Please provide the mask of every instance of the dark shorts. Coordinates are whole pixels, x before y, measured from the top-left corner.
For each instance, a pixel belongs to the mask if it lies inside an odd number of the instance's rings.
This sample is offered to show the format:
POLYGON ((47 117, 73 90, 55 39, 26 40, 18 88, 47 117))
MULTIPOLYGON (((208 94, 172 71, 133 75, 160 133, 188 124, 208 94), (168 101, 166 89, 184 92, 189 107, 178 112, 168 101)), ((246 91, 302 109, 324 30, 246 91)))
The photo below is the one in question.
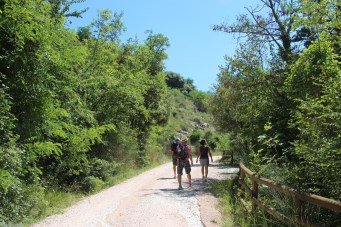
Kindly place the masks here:
POLYGON ((173 155, 172 158, 173 165, 177 166, 175 165, 177 165, 178 157, 177 155, 173 155))
POLYGON ((184 174, 183 173, 183 168, 185 168, 186 175, 187 173, 188 175, 191 171, 191 166, 189 161, 181 161, 179 160, 177 168, 177 173, 180 175, 184 174))

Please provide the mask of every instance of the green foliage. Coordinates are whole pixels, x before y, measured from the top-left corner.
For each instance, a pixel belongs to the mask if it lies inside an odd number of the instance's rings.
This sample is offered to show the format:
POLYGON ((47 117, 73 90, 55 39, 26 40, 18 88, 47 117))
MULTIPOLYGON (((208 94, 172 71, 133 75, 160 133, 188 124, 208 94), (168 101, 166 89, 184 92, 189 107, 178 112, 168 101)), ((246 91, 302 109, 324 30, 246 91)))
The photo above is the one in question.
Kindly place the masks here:
POLYGON ((197 116, 195 107, 191 101, 179 90, 177 89, 170 89, 168 92, 168 101, 170 109, 168 110, 170 111, 169 128, 171 131, 170 137, 169 138, 173 137, 174 131, 180 132, 182 130, 188 131, 192 127, 191 123, 196 116, 197 116))
POLYGON ((173 72, 166 72, 166 82, 168 87, 171 88, 176 88, 180 90, 184 88, 185 83, 184 79, 180 74, 173 72))
POLYGON ((70 7, 74 4, 77 3, 81 3, 85 1, 86 0, 48 0, 49 4, 50 2, 51 11, 51 15, 52 19, 54 17, 58 18, 61 17, 81 17, 83 13, 87 11, 87 9, 70 11, 70 7))
POLYGON ((236 179, 218 181, 214 182, 210 187, 213 193, 219 200, 219 207, 221 212, 224 226, 246 226, 244 227, 253 226, 281 226, 281 223, 277 222, 273 220, 264 213, 263 212, 247 213, 245 205, 240 202, 237 198, 238 189, 237 182, 237 178, 236 179))
POLYGON ((7 94, 6 95, 6 90, 1 82, 1 76, 0 78, 0 144, 5 144, 9 142, 13 137, 14 121, 14 116, 12 115, 10 111, 11 103, 9 98, 7 94))
POLYGON ((169 45, 167 38, 161 34, 149 33, 145 41, 141 43, 136 40, 130 40, 124 43, 119 39, 125 28, 122 21, 122 13, 113 13, 108 10, 100 11, 96 20, 77 32, 63 26, 67 17, 74 16, 79 17, 84 10, 72 11, 72 5, 83 0, 60 1, 14 0, 5 0, 0 5, 0 154, 2 158, 0 162, 0 217, 5 217, 1 222, 19 222, 27 216, 42 215, 47 206, 41 197, 45 188, 70 188, 74 190, 96 191, 102 188, 105 182, 113 180, 123 162, 127 168, 149 163, 151 154, 158 154, 154 149, 158 144, 150 146, 147 142, 150 136, 158 126, 167 124, 170 111, 168 103, 163 61, 167 58, 166 49, 169 45))
POLYGON ((119 39, 120 34, 125 30, 121 19, 123 15, 121 12, 120 14, 114 13, 113 15, 112 11, 108 10, 98 11, 98 19, 96 20, 92 23, 93 35, 96 37, 97 41, 100 40, 106 42, 117 42, 119 39))
POLYGON ((231 142, 228 134, 220 134, 222 135, 217 135, 216 149, 222 152, 225 151, 229 151, 230 149, 230 142, 231 142))
POLYGON ((340 113, 341 113, 339 96, 340 92, 341 71, 338 60, 339 56, 333 53, 333 48, 332 43, 326 40, 325 35, 322 38, 310 45, 293 67, 293 71, 287 82, 290 97, 298 104, 298 108, 294 111, 294 117, 291 126, 299 128, 299 138, 295 141, 294 146, 295 153, 300 160, 300 167, 305 170, 305 176, 297 178, 299 186, 317 194, 337 199, 341 192, 339 170, 341 163, 338 158, 341 153, 340 132, 341 128, 340 113), (305 81, 298 83, 299 78, 305 81))
POLYGON ((39 172, 29 161, 24 151, 21 150, 14 147, 2 148, 0 146, 0 154, 1 158, 0 163, 0 214, 0 222, 10 222, 8 221, 16 222, 23 219, 24 217, 29 215, 33 217, 39 213, 39 205, 44 202, 43 195, 43 188, 38 183, 38 176, 39 172))
POLYGON ((109 162, 105 160, 96 158, 95 158, 90 161, 91 168, 92 166, 90 173, 91 176, 94 176, 105 181, 107 180, 112 176, 116 174, 118 165, 116 162, 109 162))
POLYGON ((189 94, 191 98, 192 99, 194 104, 197 108, 199 111, 203 112, 207 112, 207 108, 208 104, 206 104, 208 98, 208 94, 205 92, 196 90, 192 90, 189 94))
POLYGON ((216 149, 219 143, 222 136, 214 133, 212 131, 208 130, 209 131, 206 131, 203 137, 207 142, 210 148, 214 150, 216 149))
POLYGON ((192 145, 193 144, 198 144, 200 140, 202 137, 202 133, 201 131, 196 129, 197 130, 193 130, 192 134, 190 135, 189 139, 192 145))
MULTIPOLYGON (((211 104, 209 110, 214 116, 215 126, 221 131, 229 133, 231 138, 230 149, 239 155, 251 167, 260 175, 268 174, 269 178, 279 181, 298 189, 338 200, 340 193, 340 141, 341 118, 340 113, 340 34, 340 7, 336 1, 282 1, 265 0, 260 2, 264 5, 264 10, 269 10, 269 14, 259 15, 257 8, 248 8, 249 15, 241 15, 235 24, 215 26, 214 29, 230 33, 240 33, 246 35, 244 41, 233 57, 227 57, 226 67, 221 70, 214 93, 209 102, 211 104), (276 18, 273 23, 268 23, 272 18, 276 18)), ((336 217, 326 211, 309 208, 312 214, 309 218, 313 220, 320 220, 325 225, 337 221, 336 217)), ((285 205, 287 201, 278 197, 269 197, 268 202, 273 203, 280 207, 285 205)))
POLYGON ((202 97, 196 97, 198 93, 202 93, 200 91, 196 90, 194 85, 193 84, 193 80, 189 79, 190 78, 186 79, 179 74, 174 72, 168 71, 170 72, 166 72, 166 82, 168 87, 174 89, 179 89, 183 94, 191 96, 190 95, 190 93, 193 92, 193 97, 195 97, 197 102, 199 102, 199 99, 202 97))
POLYGON ((100 179, 94 176, 87 176, 83 181, 83 189, 87 192, 96 192, 102 189, 104 184, 104 182, 100 179))

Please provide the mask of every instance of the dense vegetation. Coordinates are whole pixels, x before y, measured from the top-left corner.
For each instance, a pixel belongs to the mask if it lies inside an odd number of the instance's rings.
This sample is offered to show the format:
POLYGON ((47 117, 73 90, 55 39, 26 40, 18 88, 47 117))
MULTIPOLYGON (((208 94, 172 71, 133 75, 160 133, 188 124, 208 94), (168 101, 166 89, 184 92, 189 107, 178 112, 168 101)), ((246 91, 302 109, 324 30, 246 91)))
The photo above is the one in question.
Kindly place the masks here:
MULTIPOLYGON (((226 66, 222 69, 211 101, 213 114, 217 127, 231 134, 231 149, 240 153, 248 166, 259 174, 301 190, 337 200, 341 199, 341 103, 341 71, 340 67, 341 39, 341 6, 339 1, 331 0, 314 1, 308 0, 299 1, 277 0, 259 0, 255 7, 246 8, 247 14, 239 16, 234 24, 223 24, 214 26, 214 30, 221 31, 231 34, 239 34, 240 46, 233 57, 226 57, 226 66)), ((331 217, 323 210, 307 207, 306 213, 313 222, 322 223, 333 223, 336 217, 331 217)))
MULTIPOLYGON (((56 0, 43 1, 33 0, 22 1, 16 0, 0 1, 0 177, 0 226, 22 222, 29 223, 59 210, 54 206, 65 206, 86 193, 91 193, 113 184, 126 175, 129 171, 143 168, 162 161, 168 152, 169 140, 175 136, 190 135, 197 125, 211 120, 206 112, 205 103, 208 93, 196 90, 192 80, 184 78, 177 73, 164 71, 164 61, 167 57, 166 49, 170 44, 165 36, 148 31, 146 39, 142 42, 136 39, 130 39, 124 42, 119 38, 125 29, 122 20, 122 15, 106 10, 100 11, 97 18, 90 24, 75 31, 64 26, 70 17, 80 17, 83 11, 70 11, 72 5, 83 0, 60 1, 56 0)), ((197 135, 213 138, 212 128, 208 127, 205 133, 202 129, 194 131, 197 135)))
MULTIPOLYGON (((226 59, 226 67, 222 68, 213 95, 196 90, 192 81, 174 72, 164 72, 164 62, 169 41, 165 36, 148 31, 145 41, 133 39, 124 42, 119 38, 125 29, 122 20, 122 15, 106 10, 101 11, 92 23, 75 31, 64 26, 69 17, 79 17, 83 11, 70 11, 71 5, 83 0, 25 0, 1 0, 0 5, 0 225, 22 222, 26 218, 38 218, 44 215, 53 195, 67 191, 76 192, 93 192, 111 184, 122 170, 144 167, 159 161, 168 150, 169 139, 175 135, 188 135, 191 142, 195 146, 201 137, 209 140, 211 148, 230 149, 259 174, 302 190, 337 200, 341 200, 341 115, 341 71, 340 67, 341 37, 340 3, 336 0, 325 0, 319 1, 259 0, 260 6, 247 8, 248 14, 239 16, 233 25, 220 24, 213 29, 229 33, 240 34, 241 44, 235 55, 226 59), (210 123, 212 119, 208 111, 214 116, 215 127, 230 136, 216 134, 210 123)), ((331 223, 338 218, 323 210, 307 207, 311 220, 324 223, 331 223)), ((277 198, 278 208, 288 202, 277 198)))

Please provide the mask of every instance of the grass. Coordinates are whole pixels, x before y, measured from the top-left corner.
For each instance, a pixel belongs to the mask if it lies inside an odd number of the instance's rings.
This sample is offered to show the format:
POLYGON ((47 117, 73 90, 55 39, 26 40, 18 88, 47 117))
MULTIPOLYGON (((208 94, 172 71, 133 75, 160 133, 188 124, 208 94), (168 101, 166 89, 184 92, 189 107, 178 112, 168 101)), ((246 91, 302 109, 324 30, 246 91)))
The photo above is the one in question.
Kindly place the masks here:
POLYGON ((23 223, 19 224, 15 224, 14 226, 29 226, 50 215, 55 214, 61 213, 65 210, 64 209, 74 204, 79 201, 86 196, 85 195, 84 193, 74 192, 68 192, 59 190, 51 189, 47 189, 44 194, 44 202, 43 202, 38 206, 40 207, 36 207, 35 211, 39 210, 39 213, 38 213, 26 218, 23 223))
POLYGON ((236 180, 223 180, 214 182, 211 186, 212 193, 219 199, 219 208, 222 215, 223 221, 223 226, 227 227, 238 226, 244 227, 255 226, 272 226, 271 221, 265 213, 261 212, 251 213, 247 213, 244 206, 237 200, 235 196, 237 192, 236 180))
POLYGON ((217 197, 219 200, 219 208, 222 215, 223 222, 223 226, 234 226, 234 223, 232 219, 232 212, 233 208, 230 201, 230 193, 232 186, 232 181, 230 180, 222 180, 220 181, 216 181, 211 184, 211 188, 213 195, 217 197))

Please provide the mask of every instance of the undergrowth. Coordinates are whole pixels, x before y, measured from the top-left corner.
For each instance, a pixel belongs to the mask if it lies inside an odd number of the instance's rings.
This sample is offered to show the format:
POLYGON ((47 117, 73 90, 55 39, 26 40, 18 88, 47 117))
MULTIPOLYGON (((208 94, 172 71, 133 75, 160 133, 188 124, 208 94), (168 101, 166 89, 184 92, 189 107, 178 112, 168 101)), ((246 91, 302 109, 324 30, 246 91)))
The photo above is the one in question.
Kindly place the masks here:
MULTIPOLYGON (((138 167, 124 168, 119 169, 116 175, 111 177, 106 181, 100 184, 95 184, 93 188, 88 192, 83 192, 66 189, 57 189, 51 188, 46 190, 44 194, 44 199, 39 208, 39 213, 33 218, 27 219, 21 224, 19 226, 28 226, 39 221, 48 216, 56 214, 61 213, 67 208, 88 196, 95 194, 104 189, 111 187, 120 183, 130 178, 138 175, 148 170, 166 162, 169 159, 164 155, 154 162, 147 166, 142 167, 138 167)), ((19 224, 4 223, 0 223, 0 226, 17 226, 19 224)))
POLYGON ((211 188, 213 193, 219 200, 219 205, 222 216, 223 222, 223 226, 227 227, 238 226, 242 227, 259 226, 265 227, 270 226, 282 226, 266 214, 260 211, 253 213, 249 213, 250 207, 245 207, 237 198, 238 189, 237 184, 237 178, 230 180, 224 180, 216 181, 212 183, 211 188))

